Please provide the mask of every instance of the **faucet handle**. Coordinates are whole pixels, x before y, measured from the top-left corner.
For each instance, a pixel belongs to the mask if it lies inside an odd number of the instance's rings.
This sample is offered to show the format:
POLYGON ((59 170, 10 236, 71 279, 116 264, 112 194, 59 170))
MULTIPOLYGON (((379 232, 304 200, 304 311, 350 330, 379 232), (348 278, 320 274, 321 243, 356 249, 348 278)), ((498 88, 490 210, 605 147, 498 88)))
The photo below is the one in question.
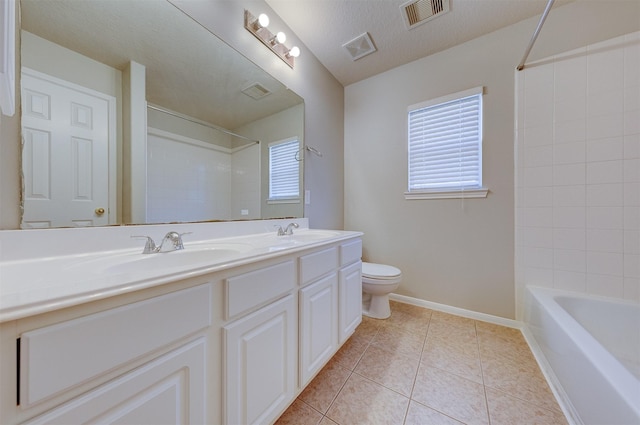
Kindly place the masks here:
POLYGON ((277 236, 282 236, 286 235, 285 230, 281 227, 283 226, 278 225, 274 225, 275 228, 277 228, 277 236))
POLYGON ((158 248, 157 247, 154 241, 150 236, 142 235, 133 235, 135 236, 131 236, 131 238, 146 238, 146 241, 145 246, 143 250, 143 254, 148 254, 156 252, 158 248))

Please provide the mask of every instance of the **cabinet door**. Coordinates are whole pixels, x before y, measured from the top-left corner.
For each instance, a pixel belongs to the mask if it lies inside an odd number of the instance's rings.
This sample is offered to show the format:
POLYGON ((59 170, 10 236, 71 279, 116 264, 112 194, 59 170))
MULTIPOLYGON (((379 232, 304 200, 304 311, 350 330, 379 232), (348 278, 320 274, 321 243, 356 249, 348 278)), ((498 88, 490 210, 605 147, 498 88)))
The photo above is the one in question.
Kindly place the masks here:
POLYGON ((206 343, 204 338, 200 338, 124 375, 66 403, 26 423, 29 425, 44 424, 98 423, 103 424, 201 424, 206 422, 206 343))
POLYGON ((247 316, 237 320, 224 327, 225 349, 225 424, 263 424, 272 422, 286 407, 294 397, 295 391, 297 360, 297 321, 295 299, 291 294, 247 316))
POLYGON ((339 297, 340 301, 339 310, 339 343, 342 344, 355 330, 362 320, 362 281, 361 274, 362 266, 360 261, 340 270, 339 275, 339 297))
POLYGON ((338 340, 338 295, 337 274, 333 274, 300 290, 300 338, 301 342, 300 351, 300 383, 303 388, 313 376, 330 358, 337 348, 338 340))

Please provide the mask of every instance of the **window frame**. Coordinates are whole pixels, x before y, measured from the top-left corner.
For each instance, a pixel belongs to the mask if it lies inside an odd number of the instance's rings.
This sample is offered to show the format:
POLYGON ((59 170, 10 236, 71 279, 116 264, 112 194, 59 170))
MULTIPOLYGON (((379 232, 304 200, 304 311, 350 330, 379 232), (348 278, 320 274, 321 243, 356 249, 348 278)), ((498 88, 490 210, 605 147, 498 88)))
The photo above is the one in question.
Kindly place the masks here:
POLYGON ((301 180, 300 171, 300 162, 296 157, 297 153, 302 149, 300 141, 298 137, 291 137, 291 138, 270 142, 267 147, 268 163, 268 193, 267 204, 293 204, 301 202, 301 189, 300 184, 301 180), (296 176, 297 180, 298 192, 297 196, 272 196, 272 148, 275 146, 293 143, 293 142, 297 143, 297 147, 295 150, 293 159, 297 165, 297 171, 296 176))
POLYGON ((488 193, 488 188, 484 187, 482 183, 483 174, 482 165, 483 131, 483 101, 484 87, 481 86, 411 105, 407 109, 407 131, 406 135, 407 147, 407 190, 404 194, 406 200, 423 199, 444 199, 467 198, 485 198, 488 193), (478 148, 477 152, 478 160, 478 185, 470 186, 454 186, 414 189, 410 189, 411 179, 411 158, 412 152, 411 148, 410 129, 411 114, 417 111, 435 107, 467 98, 479 95, 479 102, 478 111, 479 115, 478 132, 478 148))

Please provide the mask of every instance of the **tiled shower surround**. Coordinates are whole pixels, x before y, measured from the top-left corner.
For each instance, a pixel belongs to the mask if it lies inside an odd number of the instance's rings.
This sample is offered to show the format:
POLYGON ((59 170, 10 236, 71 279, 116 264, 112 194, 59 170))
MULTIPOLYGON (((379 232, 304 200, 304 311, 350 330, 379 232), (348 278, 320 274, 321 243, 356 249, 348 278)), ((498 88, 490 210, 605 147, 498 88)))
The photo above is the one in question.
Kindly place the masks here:
POLYGON ((640 301, 640 179, 640 33, 633 33, 539 61, 516 73, 517 134, 516 157, 516 287, 518 295, 518 313, 522 313, 522 296, 525 285, 545 286, 566 290, 640 301))
POLYGON ((205 221, 214 217, 218 219, 247 219, 260 217, 260 149, 257 144, 243 149, 225 149, 212 144, 196 140, 178 139, 150 135, 148 140, 147 185, 147 223, 158 223, 180 221, 205 221), (247 215, 241 215, 241 210, 246 210, 247 215))

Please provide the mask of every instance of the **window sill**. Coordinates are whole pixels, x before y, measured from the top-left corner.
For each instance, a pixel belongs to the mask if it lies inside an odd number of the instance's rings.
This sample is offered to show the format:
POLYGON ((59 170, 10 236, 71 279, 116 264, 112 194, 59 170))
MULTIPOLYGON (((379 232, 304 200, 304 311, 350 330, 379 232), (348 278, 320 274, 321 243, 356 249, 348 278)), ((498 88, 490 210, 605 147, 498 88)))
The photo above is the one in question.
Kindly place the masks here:
POLYGON ((300 198, 290 198, 288 199, 269 199, 267 200, 267 204, 298 204, 301 202, 300 198))
POLYGON ((435 190, 416 192, 404 192, 405 200, 441 199, 456 199, 479 198, 486 198, 490 189, 482 187, 483 188, 467 189, 461 189, 435 190))

